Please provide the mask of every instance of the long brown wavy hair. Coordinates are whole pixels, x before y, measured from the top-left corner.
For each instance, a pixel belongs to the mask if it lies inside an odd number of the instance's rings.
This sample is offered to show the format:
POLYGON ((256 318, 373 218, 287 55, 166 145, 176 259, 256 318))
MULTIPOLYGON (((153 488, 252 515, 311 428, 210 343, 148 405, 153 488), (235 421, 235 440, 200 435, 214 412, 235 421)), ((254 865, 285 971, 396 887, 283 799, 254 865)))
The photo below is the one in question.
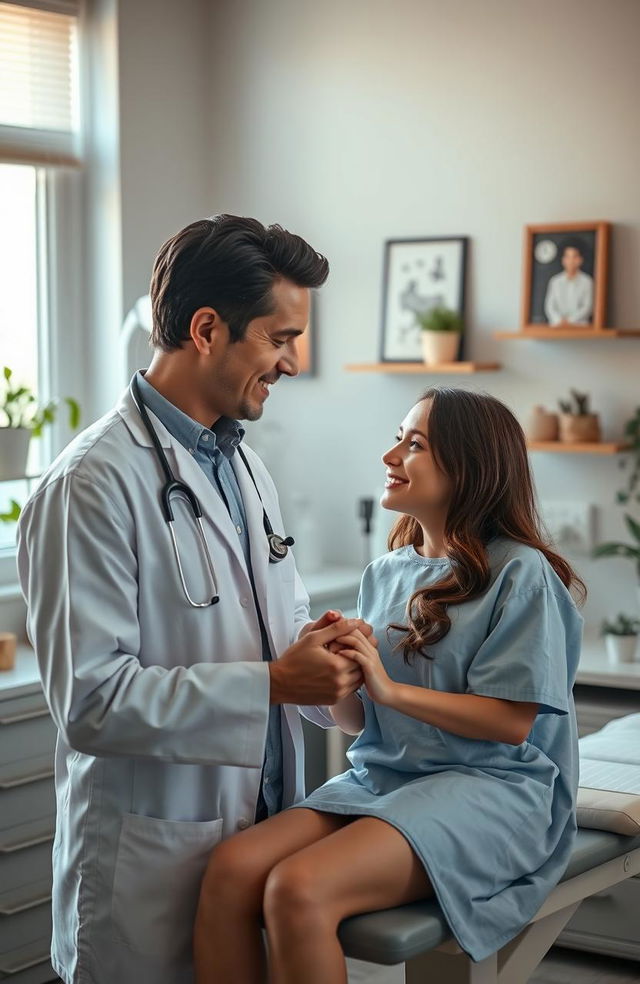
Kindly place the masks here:
MULTIPOLYGON (((427 390, 418 400, 431 402, 427 430, 428 443, 436 464, 451 481, 451 498, 445 525, 444 550, 452 563, 450 573, 437 583, 414 593, 407 605, 407 625, 392 624, 388 628, 405 634, 395 648, 402 650, 407 663, 415 653, 430 658, 426 648, 440 641, 452 627, 447 608, 468 601, 482 594, 489 586, 490 574, 487 545, 495 536, 503 536, 540 550, 568 590, 574 589, 581 603, 587 595, 584 583, 565 560, 551 549, 538 512, 524 433, 514 414, 501 402, 488 394, 435 386, 427 390)), ((401 515, 389 533, 388 546, 390 550, 407 545, 421 546, 423 542, 421 525, 412 516, 401 515)))

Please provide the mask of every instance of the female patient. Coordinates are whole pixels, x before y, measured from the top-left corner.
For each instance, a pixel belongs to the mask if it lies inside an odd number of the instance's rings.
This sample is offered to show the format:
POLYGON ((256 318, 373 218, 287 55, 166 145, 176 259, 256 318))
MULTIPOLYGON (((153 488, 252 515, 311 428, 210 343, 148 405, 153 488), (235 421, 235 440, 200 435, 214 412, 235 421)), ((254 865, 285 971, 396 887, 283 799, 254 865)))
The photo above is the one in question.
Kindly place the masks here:
POLYGON ((523 433, 511 412, 492 396, 452 389, 430 389, 408 413, 383 460, 387 474, 382 506, 401 513, 390 535, 390 552, 372 563, 363 574, 359 614, 373 625, 377 646, 357 632, 340 641, 340 649, 360 665, 365 686, 331 708, 336 723, 347 733, 359 734, 348 754, 353 768, 317 789, 302 804, 228 839, 214 850, 202 887, 196 923, 195 964, 198 984, 257 984, 268 976, 261 931, 263 918, 267 934, 269 979, 278 984, 339 984, 346 981, 345 963, 336 932, 341 919, 354 914, 394 906, 435 894, 459 945, 477 961, 504 945, 529 921, 566 868, 575 830, 577 739, 571 692, 578 660, 582 622, 568 589, 585 587, 566 562, 548 548, 540 531, 523 433))

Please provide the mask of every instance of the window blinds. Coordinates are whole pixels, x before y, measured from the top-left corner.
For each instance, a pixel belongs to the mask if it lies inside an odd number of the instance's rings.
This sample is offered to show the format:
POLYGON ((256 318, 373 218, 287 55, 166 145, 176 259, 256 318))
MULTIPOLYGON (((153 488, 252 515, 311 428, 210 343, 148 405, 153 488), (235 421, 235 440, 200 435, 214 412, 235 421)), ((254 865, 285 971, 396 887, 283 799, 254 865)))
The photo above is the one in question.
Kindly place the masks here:
POLYGON ((77 72, 78 54, 77 50, 78 4, 68 0, 22 0, 22 2, 0 2, 0 160, 53 165, 79 164, 79 118, 77 72))

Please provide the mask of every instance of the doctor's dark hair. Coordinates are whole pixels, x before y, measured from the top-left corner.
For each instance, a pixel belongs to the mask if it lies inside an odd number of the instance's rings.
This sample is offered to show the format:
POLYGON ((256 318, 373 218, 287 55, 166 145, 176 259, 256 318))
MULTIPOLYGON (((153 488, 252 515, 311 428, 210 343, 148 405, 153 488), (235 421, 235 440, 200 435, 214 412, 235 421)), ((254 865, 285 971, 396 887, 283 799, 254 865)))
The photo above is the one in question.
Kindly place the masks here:
POLYGON ((212 307, 227 324, 232 342, 242 340, 250 320, 272 314, 275 308, 271 288, 278 278, 287 278, 300 287, 319 288, 327 279, 329 268, 327 259, 312 248, 306 241, 277 225, 265 226, 255 219, 223 214, 193 222, 164 243, 155 259, 150 286, 153 320, 151 339, 153 345, 167 352, 180 348, 188 337, 192 315, 201 307, 212 307))
MULTIPOLYGON (((567 589, 574 588, 581 601, 586 597, 586 586, 564 559, 552 550, 538 513, 524 433, 514 415, 502 402, 487 394, 437 386, 426 391, 418 401, 431 401, 427 430, 428 445, 436 464, 451 482, 451 496, 445 527, 445 551, 451 562, 451 569, 439 582, 414 593, 407 605, 407 625, 393 624, 387 628, 403 634, 396 647, 401 650, 407 663, 416 653, 430 659, 427 648, 445 637, 451 626, 448 607, 468 601, 483 594, 489 586, 491 575, 486 545, 496 536, 503 536, 540 550, 567 589)), ((417 547, 422 545, 422 528, 413 517, 402 514, 391 529, 388 544, 390 550, 410 544, 417 547)))

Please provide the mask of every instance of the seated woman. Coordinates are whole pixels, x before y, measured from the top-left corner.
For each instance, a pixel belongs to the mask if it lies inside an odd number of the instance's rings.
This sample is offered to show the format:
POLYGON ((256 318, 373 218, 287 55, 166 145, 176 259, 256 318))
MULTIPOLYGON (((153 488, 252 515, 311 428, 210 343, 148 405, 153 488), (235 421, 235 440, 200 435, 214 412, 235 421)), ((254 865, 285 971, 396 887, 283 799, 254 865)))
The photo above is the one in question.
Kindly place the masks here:
POLYGON ((572 691, 579 655, 582 623, 569 589, 585 589, 566 561, 550 549, 539 527, 524 435, 513 414, 490 395, 445 388, 428 390, 404 419, 393 447, 382 457, 388 473, 381 505, 401 513, 390 535, 390 552, 373 562, 363 574, 359 605, 361 616, 375 627, 372 641, 357 631, 335 644, 361 666, 365 686, 331 708, 336 723, 347 733, 359 735, 348 752, 353 768, 323 785, 298 805, 223 842, 214 850, 202 886, 195 931, 195 965, 198 984, 255 984, 266 979, 267 965, 261 930, 263 918, 267 936, 269 980, 281 984, 339 984, 348 978, 336 928, 344 917, 410 902, 434 893, 460 946, 477 961, 501 947, 528 923, 565 870, 576 829, 577 737, 572 691))

